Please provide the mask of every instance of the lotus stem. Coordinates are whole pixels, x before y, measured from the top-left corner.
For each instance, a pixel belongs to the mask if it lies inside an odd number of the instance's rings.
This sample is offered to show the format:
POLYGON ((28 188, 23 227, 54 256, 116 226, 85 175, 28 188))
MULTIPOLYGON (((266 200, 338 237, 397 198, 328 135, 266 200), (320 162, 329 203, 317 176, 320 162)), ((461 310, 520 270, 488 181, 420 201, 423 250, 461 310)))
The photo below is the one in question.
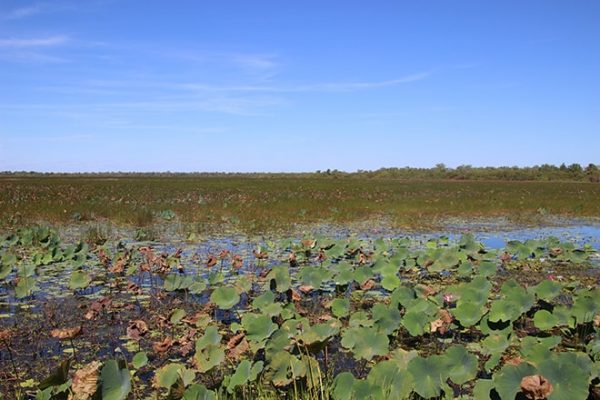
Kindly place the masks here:
POLYGON ((75 361, 75 362, 79 362, 76 353, 76 348, 73 341, 73 338, 69 338, 69 340, 73 350, 73 357, 75 361))
POLYGON ((3 340, 3 344, 4 344, 7 350, 9 357, 9 359, 13 368, 13 371, 18 381, 19 379, 19 377, 18 370, 15 363, 13 356, 12 351, 7 340, 3 340))

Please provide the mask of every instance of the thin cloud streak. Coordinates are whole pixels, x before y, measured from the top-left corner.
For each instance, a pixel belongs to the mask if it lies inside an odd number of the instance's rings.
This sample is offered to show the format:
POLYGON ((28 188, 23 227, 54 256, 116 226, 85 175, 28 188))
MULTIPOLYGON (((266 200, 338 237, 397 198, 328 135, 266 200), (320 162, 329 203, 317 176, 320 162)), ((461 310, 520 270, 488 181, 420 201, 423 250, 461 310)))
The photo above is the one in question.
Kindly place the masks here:
POLYGON ((423 80, 431 76, 432 72, 421 72, 402 77, 397 79, 382 81, 352 82, 338 82, 320 83, 299 85, 283 86, 242 85, 236 86, 215 86, 211 85, 190 83, 184 84, 172 84, 171 87, 197 91, 214 92, 262 92, 283 93, 306 92, 349 92, 374 89, 397 86, 403 84, 423 80))
POLYGON ((42 12, 43 8, 40 4, 33 4, 35 5, 15 9, 2 16, 0 19, 7 20, 16 20, 32 16, 38 14, 42 12))
POLYGON ((56 36, 51 36, 43 38, 34 38, 26 39, 18 38, 0 39, 0 47, 9 48, 18 48, 41 47, 49 47, 58 46, 66 44, 69 40, 68 36, 61 35, 56 36))

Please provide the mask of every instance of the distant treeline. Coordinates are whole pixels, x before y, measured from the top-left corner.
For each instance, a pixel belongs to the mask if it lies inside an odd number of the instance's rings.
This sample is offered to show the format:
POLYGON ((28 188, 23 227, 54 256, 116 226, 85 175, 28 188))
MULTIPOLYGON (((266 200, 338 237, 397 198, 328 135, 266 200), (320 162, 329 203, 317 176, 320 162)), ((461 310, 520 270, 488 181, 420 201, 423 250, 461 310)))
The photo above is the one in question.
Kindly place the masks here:
POLYGON ((241 177, 264 178, 293 178, 312 177, 351 178, 391 179, 414 180, 490 180, 513 181, 555 181, 600 182, 600 166, 595 164, 588 164, 585 168, 576 163, 568 165, 563 164, 559 166, 547 164, 524 167, 476 167, 469 165, 461 165, 455 168, 448 168, 443 164, 438 164, 432 168, 419 168, 407 167, 381 168, 377 170, 359 170, 355 172, 346 172, 335 169, 319 170, 315 172, 291 173, 276 173, 254 172, 249 173, 229 172, 129 172, 65 173, 52 172, 44 173, 32 171, 6 171, 0 172, 0 176, 23 177, 50 176, 63 177, 68 176, 98 178, 138 177, 241 177))

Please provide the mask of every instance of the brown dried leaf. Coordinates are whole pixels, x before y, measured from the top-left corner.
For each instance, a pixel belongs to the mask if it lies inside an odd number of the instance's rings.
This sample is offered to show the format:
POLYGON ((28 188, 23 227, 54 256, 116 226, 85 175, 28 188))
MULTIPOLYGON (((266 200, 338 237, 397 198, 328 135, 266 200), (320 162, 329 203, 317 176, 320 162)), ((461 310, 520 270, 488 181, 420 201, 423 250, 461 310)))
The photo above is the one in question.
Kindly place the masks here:
POLYGON ((534 400, 542 400, 547 399, 550 394, 552 393, 553 389, 552 385, 546 378, 541 375, 524 376, 520 385, 521 390, 527 399, 534 400))
POLYGON ((230 251, 228 250, 222 250, 219 255, 219 257, 222 261, 223 260, 230 256, 230 251))
POLYGON ((297 302, 301 301, 302 300, 302 296, 299 292, 292 288, 290 288, 291 295, 292 301, 297 302))
POLYGON ((360 286, 362 290, 371 290, 375 285, 375 281, 371 279, 369 279, 361 284, 360 286))
POLYGON ((233 255, 232 264, 233 268, 238 269, 242 268, 243 264, 243 260, 241 256, 237 255, 235 255, 234 257, 233 255))
POLYGON ((153 347, 154 351, 158 353, 163 353, 169 350, 173 345, 175 343, 173 339, 169 337, 167 337, 162 341, 153 343, 153 347))
POLYGON ((127 331, 127 335, 130 339, 135 340, 140 340, 141 336, 145 335, 148 331, 147 324, 142 320, 133 320, 128 323, 127 331))
POLYGON ((119 257, 117 261, 111 266, 108 269, 109 272, 119 274, 117 273, 122 273, 124 270, 125 264, 125 260, 121 257, 119 257))
POLYGON ((217 264, 217 257, 213 255, 209 255, 209 256, 206 262, 206 266, 209 268, 211 268, 217 264))
POLYGON ((314 291, 314 287, 310 285, 300 285, 298 289, 303 293, 308 294, 306 293, 310 293, 313 289, 314 291))
POLYGON ((227 344, 228 352, 228 357, 234 359, 239 359, 243 354, 249 350, 249 343, 245 337, 245 333, 241 333, 234 336, 229 340, 227 344))
POLYGON ((79 327, 67 328, 59 329, 55 329, 51 331, 51 336, 55 338, 57 338, 61 340, 66 339, 72 339, 79 335, 82 331, 82 326, 77 326, 79 327))
POLYGON ((10 329, 1 329, 0 332, 0 341, 6 341, 10 339, 12 337, 12 333, 10 329))
POLYGON ((72 393, 70 393, 68 399, 71 400, 88 400, 93 396, 97 389, 99 371, 100 365, 100 361, 94 361, 77 370, 73 376, 71 389, 72 393))

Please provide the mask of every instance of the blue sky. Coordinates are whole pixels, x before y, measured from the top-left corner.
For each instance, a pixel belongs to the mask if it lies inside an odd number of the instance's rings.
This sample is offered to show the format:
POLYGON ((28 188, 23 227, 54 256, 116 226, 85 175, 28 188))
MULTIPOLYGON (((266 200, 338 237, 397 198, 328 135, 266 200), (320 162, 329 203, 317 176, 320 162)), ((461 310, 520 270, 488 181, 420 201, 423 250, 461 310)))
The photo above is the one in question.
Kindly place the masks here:
POLYGON ((350 171, 395 166, 429 167, 441 162, 453 167, 463 164, 496 166, 600 162, 600 2, 594 1, 184 1, 56 0, 45 2, 0 0, 0 170, 73 171, 306 171, 331 168, 350 171))

